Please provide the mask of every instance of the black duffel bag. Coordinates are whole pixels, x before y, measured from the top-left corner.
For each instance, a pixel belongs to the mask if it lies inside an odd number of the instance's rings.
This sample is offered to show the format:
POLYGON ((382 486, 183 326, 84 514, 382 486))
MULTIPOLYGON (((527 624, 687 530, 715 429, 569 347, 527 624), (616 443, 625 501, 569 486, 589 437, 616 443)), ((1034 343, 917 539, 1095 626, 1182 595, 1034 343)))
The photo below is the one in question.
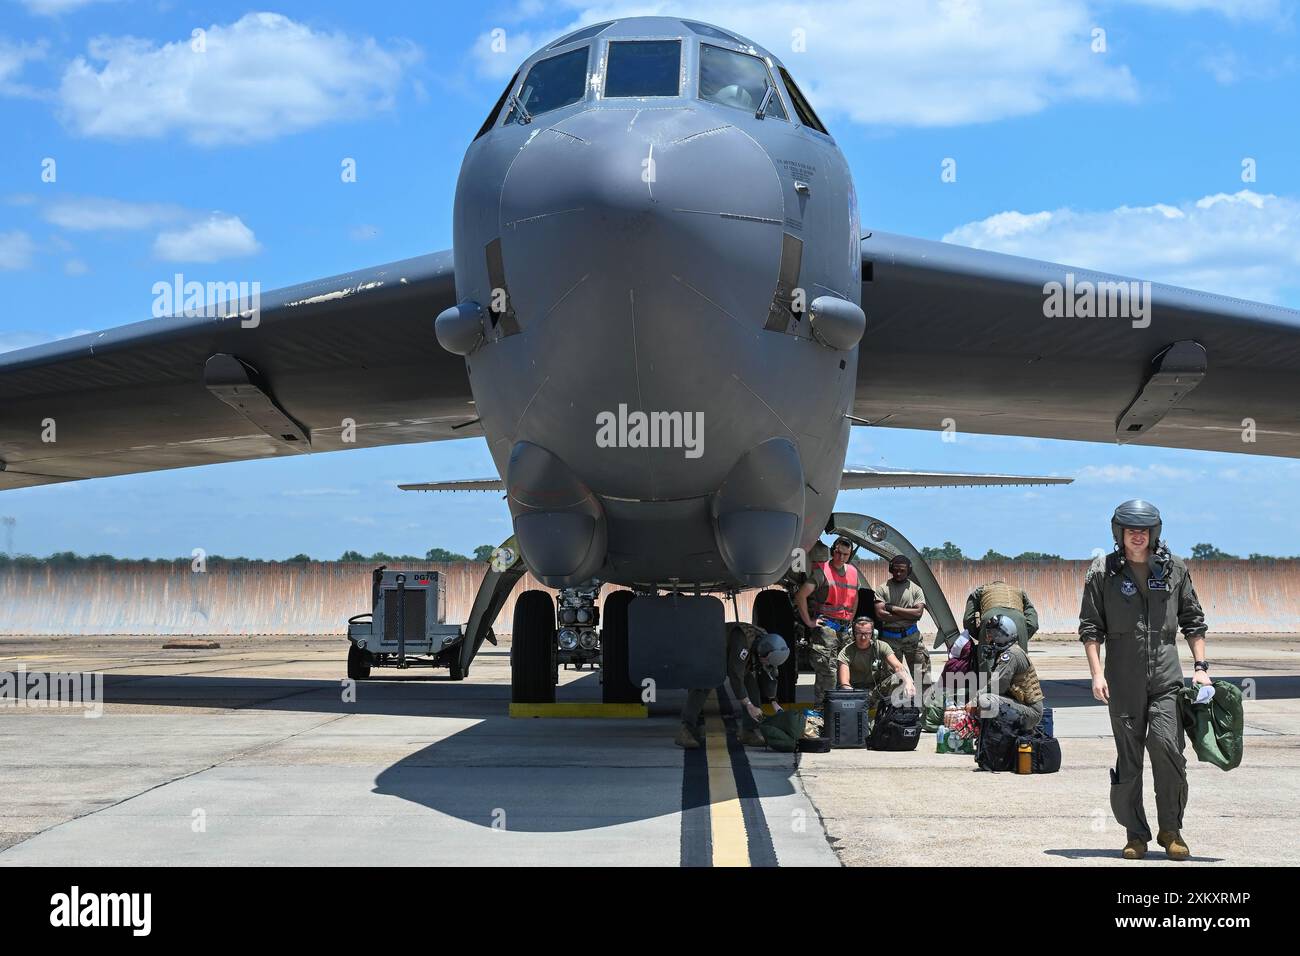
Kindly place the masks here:
POLYGON ((1030 735, 1022 735, 1017 742, 1017 751, 1020 744, 1028 744, 1031 748, 1031 761, 1032 773, 1037 774, 1054 773, 1060 771, 1062 759, 1060 742, 1036 728, 1030 735))
POLYGON ((895 706, 883 700, 878 707, 876 719, 866 742, 869 749, 883 751, 912 751, 916 749, 921 735, 922 721, 922 709, 915 706, 895 706))

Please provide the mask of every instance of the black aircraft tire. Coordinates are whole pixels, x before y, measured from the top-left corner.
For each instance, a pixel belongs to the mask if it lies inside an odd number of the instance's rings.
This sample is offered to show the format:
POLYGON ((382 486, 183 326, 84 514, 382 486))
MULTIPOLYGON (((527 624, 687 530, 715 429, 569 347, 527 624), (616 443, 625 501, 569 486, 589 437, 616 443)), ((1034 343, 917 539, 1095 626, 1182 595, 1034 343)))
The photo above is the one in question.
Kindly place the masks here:
POLYGON ((602 659, 601 664, 602 700, 606 703, 637 703, 641 701, 640 690, 628 677, 629 664, 628 633, 628 608, 635 595, 630 591, 614 591, 605 600, 601 617, 601 641, 602 659))
POLYGON ((556 639, 556 614, 554 601, 549 593, 541 590, 528 590, 521 594, 515 604, 513 619, 511 653, 512 703, 554 703, 558 678, 558 663, 556 639))
POLYGON ((347 678, 354 680, 365 680, 370 677, 371 667, 367 654, 354 644, 349 644, 347 663, 347 678))
POLYGON ((777 684, 777 697, 780 702, 792 702, 796 700, 798 673, 798 654, 794 644, 794 610, 787 592, 777 589, 766 589, 755 595, 752 614, 752 623, 765 631, 781 635, 791 647, 791 653, 779 670, 777 684))

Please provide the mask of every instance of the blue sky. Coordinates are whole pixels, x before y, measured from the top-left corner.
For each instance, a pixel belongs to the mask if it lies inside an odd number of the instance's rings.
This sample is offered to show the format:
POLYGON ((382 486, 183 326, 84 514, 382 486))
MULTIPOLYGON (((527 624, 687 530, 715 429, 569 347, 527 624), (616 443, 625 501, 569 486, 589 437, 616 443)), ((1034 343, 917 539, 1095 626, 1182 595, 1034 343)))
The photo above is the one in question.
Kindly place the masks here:
MULTIPOLYGON (((722 4, 530 2, 451 5, 280 3, 268 7, 103 0, 0 0, 0 350, 147 318, 156 280, 257 278, 265 289, 449 247, 452 192, 464 149, 519 60, 567 29, 613 16, 660 12, 706 20, 747 34, 782 57, 837 138, 853 169, 865 227, 955 241, 1300 307, 1300 18, 1289 0, 1045 0, 722 4), (340 182, 342 159, 356 159, 357 182, 340 182), (940 182, 943 159, 957 160, 957 182, 940 182), (492 30, 504 30, 505 52, 492 51, 492 30), (45 159, 54 159, 55 181, 41 180, 45 159), (1253 160, 1255 181, 1243 182, 1245 159, 1253 160), (197 28, 206 55, 193 55, 197 28)), ((481 439, 193 469, 5 492, 0 514, 15 516, 18 551, 107 551, 123 556, 178 556, 200 546, 213 554, 336 556, 345 549, 420 553, 435 545, 465 551, 509 535, 509 514, 497 495, 419 495, 397 492, 396 482, 493 474, 481 439)), ((1176 550, 1205 539, 1233 552, 1300 553, 1300 509, 1293 504, 1300 463, 1280 459, 971 435, 944 444, 937 433, 855 429, 849 463, 1078 476, 1071 487, 844 493, 838 507, 883 516, 921 545, 953 540, 968 552, 1042 550, 1081 556, 1108 542, 1108 513, 1119 500, 1141 495, 1159 503, 1176 550)))

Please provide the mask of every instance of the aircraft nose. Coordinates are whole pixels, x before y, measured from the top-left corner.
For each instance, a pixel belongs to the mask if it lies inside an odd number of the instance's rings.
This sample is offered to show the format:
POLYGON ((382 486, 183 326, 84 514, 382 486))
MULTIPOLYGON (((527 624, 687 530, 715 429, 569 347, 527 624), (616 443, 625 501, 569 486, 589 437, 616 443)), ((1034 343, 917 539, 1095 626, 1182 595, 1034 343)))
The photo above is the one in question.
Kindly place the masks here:
POLYGON ((709 113, 687 109, 593 109, 536 132, 512 164, 501 191, 502 249, 511 300, 523 323, 548 313, 581 282, 593 283, 607 292, 606 300, 638 298, 648 309, 671 282, 736 319, 763 326, 780 265, 784 204, 781 182, 771 158, 751 137, 709 113))

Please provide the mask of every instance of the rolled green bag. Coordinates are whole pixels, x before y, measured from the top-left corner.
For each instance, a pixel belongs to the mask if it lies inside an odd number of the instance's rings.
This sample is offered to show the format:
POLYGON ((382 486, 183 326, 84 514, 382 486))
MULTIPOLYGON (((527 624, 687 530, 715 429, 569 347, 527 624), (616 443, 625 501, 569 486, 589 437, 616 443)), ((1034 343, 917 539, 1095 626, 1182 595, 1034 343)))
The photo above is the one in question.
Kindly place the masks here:
POLYGON ((758 729, 769 749, 777 752, 790 753, 796 752, 798 741, 802 737, 806 718, 802 710, 788 709, 768 717, 758 724, 758 729))
POLYGON ((1212 684, 1215 691, 1213 698, 1205 704, 1195 704, 1199 686, 1184 687, 1179 696, 1179 707, 1181 722, 1199 761, 1210 763, 1226 771, 1236 768, 1242 760, 1244 745, 1244 715, 1240 688, 1226 681, 1220 680, 1212 684))

